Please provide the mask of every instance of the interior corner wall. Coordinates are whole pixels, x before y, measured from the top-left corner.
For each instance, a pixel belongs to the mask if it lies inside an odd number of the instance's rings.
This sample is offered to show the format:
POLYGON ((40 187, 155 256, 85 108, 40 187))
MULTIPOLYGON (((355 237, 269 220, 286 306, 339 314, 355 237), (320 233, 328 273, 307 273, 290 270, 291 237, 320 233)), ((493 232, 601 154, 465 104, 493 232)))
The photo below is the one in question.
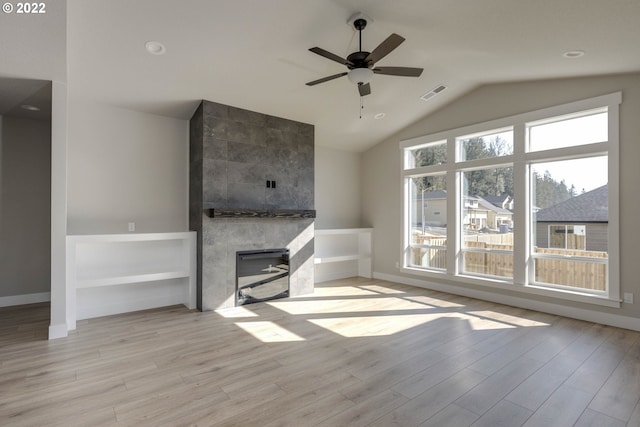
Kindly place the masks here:
POLYGON ((135 222, 135 233, 187 231, 188 227, 188 121, 127 110, 93 102, 69 93, 68 174, 68 211, 67 216, 68 234, 87 234, 128 233, 128 223, 135 222))
POLYGON ((33 120, 3 116, 0 131, 0 149, 2 153, 0 162, 0 297, 21 296, 50 292, 51 258, 50 254, 51 232, 50 213, 51 197, 50 193, 51 177, 51 123, 47 120, 33 120))
POLYGON ((341 228, 355 228, 365 226, 362 222, 361 211, 360 153, 351 152, 315 146, 315 173, 316 229, 341 228))
MULTIPOLYGON (((621 91, 623 99, 620 109, 620 255, 621 292, 634 292, 636 301, 640 298, 640 283, 637 272, 637 243, 640 239, 640 229, 637 225, 637 220, 640 216, 640 199, 636 188, 640 180, 640 170, 637 166, 640 152, 640 74, 630 74, 498 84, 483 86, 469 93, 362 154, 362 204, 363 220, 374 227, 373 268, 375 274, 398 277, 403 279, 420 281, 421 277, 400 273, 394 264, 400 261, 401 245, 401 186, 399 141, 415 137, 434 133, 584 99, 621 91)), ((527 294, 524 298, 541 303, 549 303, 606 315, 616 315, 640 319, 640 303, 625 304, 619 309, 610 308, 527 294)), ((465 288, 496 295, 522 297, 520 293, 465 284, 465 288)))

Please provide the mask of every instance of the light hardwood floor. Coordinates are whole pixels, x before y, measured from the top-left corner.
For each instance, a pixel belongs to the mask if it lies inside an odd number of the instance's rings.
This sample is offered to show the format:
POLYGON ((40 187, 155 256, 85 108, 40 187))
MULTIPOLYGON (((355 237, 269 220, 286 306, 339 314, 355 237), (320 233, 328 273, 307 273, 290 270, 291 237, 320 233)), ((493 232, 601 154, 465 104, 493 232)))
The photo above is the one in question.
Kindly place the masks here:
POLYGON ((216 312, 202 313, 174 307, 80 321, 77 330, 67 338, 47 342, 48 304, 0 308, 0 426, 82 425, 323 426, 640 426, 640 333, 381 281, 358 278, 320 284, 313 296, 262 303, 216 312))

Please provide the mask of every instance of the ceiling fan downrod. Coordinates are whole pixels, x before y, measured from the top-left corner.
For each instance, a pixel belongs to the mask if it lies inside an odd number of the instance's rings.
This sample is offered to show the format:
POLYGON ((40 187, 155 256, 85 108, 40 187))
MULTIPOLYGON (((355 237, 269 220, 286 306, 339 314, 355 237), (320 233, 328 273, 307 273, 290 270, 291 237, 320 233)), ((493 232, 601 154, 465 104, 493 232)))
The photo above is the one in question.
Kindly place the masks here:
POLYGON ((354 21, 354 27, 359 33, 359 52, 362 52, 362 30, 366 29, 367 22, 365 19, 359 18, 354 21))

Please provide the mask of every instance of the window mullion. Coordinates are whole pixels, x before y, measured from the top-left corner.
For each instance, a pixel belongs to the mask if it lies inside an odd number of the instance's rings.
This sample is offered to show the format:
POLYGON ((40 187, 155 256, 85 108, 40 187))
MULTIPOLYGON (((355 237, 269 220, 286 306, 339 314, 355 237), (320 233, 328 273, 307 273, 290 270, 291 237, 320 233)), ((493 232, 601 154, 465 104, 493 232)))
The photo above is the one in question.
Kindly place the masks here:
POLYGON ((515 197, 514 210, 514 243, 513 247, 514 267, 514 272, 513 283, 519 285, 526 285, 528 281, 530 242, 530 221, 529 214, 531 207, 529 192, 529 177, 528 168, 525 161, 526 143, 526 127, 524 123, 520 123, 514 126, 514 193, 515 197))
POLYGON ((620 158, 619 141, 619 100, 618 104, 612 104, 608 106, 608 137, 609 141, 608 160, 608 186, 609 194, 608 217, 608 252, 609 258, 607 283, 607 287, 609 294, 609 298, 619 301, 621 299, 620 284, 620 248, 619 244, 620 222, 620 209, 618 201, 619 193, 619 162, 620 158))
POLYGON ((456 170, 456 163, 458 159, 459 148, 458 143, 455 138, 447 138, 447 153, 448 163, 447 178, 448 188, 447 209, 447 274, 453 276, 457 275, 460 270, 459 263, 460 241, 460 225, 461 223, 459 211, 459 196, 461 191, 460 178, 460 174, 456 170))

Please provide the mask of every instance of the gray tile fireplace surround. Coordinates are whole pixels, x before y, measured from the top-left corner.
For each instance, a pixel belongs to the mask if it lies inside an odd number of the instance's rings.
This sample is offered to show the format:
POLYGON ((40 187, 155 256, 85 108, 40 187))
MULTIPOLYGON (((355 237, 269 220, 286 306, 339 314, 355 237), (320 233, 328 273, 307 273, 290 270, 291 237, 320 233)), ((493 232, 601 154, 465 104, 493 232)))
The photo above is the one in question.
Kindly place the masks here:
POLYGON ((236 251, 286 248, 290 249, 290 292, 292 297, 312 293, 314 286, 314 219, 308 216, 314 216, 314 130, 312 125, 292 121, 203 100, 190 121, 190 186, 189 217, 190 229, 198 232, 198 308, 204 311, 235 306, 236 251), (215 216, 213 212, 224 212, 228 215, 215 216))

